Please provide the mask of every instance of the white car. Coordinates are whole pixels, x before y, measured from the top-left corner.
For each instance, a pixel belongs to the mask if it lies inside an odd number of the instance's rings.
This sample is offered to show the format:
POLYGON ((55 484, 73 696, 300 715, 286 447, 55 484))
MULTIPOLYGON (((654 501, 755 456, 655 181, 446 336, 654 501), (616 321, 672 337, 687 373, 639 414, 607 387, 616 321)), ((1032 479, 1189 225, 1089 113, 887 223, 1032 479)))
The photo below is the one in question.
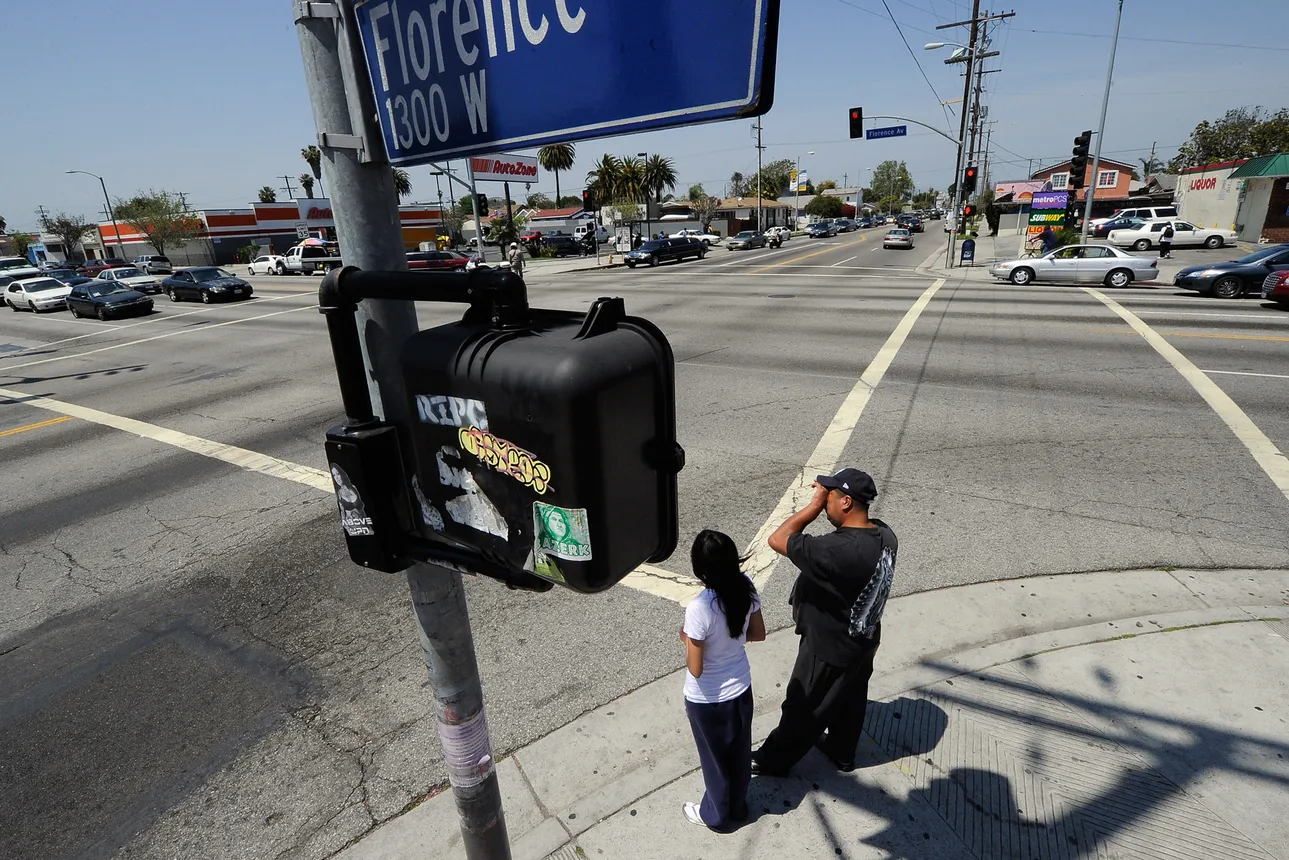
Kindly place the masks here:
POLYGON ((163 255, 145 255, 136 258, 133 262, 134 266, 147 274, 169 274, 173 273, 173 267, 169 258, 163 255))
POLYGON ((35 312, 65 308, 72 288, 57 279, 46 277, 33 277, 11 282, 5 289, 4 302, 15 312, 23 308, 35 312))
POLYGON ((786 242, 791 238, 792 234, 791 230, 786 227, 778 226, 767 228, 765 232, 767 238, 774 236, 778 237, 780 241, 786 242))
POLYGON ((705 246, 717 245, 721 243, 722 237, 713 233, 692 229, 683 229, 675 233, 670 234, 669 238, 692 238, 703 242, 705 246))
POLYGON ((1137 218, 1146 221, 1164 219, 1174 219, 1178 217, 1177 206, 1164 206, 1162 207, 1150 207, 1128 208, 1116 210, 1111 216, 1092 219, 1089 223, 1089 228, 1094 228, 1110 221, 1122 218, 1137 218))
POLYGON ((248 264, 248 275, 269 274, 285 275, 287 271, 287 265, 284 257, 270 254, 258 256, 248 264))
POLYGON ((1163 229, 1170 223, 1174 228, 1173 247, 1204 247, 1213 249, 1235 244, 1238 237, 1237 231, 1202 228, 1185 221, 1168 219, 1146 222, 1135 228, 1114 230, 1108 234, 1108 243, 1118 247, 1127 247, 1141 252, 1158 246, 1163 229))
POLYGON ((1021 286, 1036 282, 1069 283, 1102 283, 1114 287, 1125 287, 1135 281, 1154 281, 1159 275, 1157 258, 1136 256, 1117 249, 1100 245, 1072 245, 1056 249, 1039 257, 995 261, 990 266, 990 275, 1021 286))
POLYGON ((132 267, 107 268, 96 276, 95 280, 109 281, 121 284, 139 292, 147 294, 160 294, 162 289, 160 281, 136 268, 132 267))

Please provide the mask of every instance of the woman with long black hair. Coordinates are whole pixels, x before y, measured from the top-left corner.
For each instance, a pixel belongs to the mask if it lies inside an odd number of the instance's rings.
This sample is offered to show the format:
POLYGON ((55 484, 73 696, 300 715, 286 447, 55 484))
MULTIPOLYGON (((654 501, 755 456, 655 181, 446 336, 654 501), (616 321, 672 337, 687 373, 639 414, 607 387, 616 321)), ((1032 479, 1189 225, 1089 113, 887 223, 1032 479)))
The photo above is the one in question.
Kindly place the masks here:
POLYGON ((724 533, 706 529, 698 534, 690 551, 694 575, 707 587, 687 606, 680 639, 685 643, 687 671, 684 688, 686 710, 698 749, 706 790, 701 803, 686 802, 682 810, 689 822, 722 831, 747 818, 747 794, 751 777, 751 728, 753 709, 750 666, 745 651, 746 641, 764 641, 766 633, 755 585, 741 570, 742 559, 733 540, 724 533))

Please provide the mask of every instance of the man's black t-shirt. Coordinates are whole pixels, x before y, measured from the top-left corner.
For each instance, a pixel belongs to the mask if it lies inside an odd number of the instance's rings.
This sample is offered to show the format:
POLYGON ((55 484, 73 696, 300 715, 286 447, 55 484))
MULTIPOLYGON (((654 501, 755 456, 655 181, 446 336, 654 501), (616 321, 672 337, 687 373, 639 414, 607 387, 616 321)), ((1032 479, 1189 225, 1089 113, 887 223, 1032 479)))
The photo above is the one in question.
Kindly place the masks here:
POLYGON ((898 542, 893 531, 879 520, 872 520, 874 528, 842 528, 823 536, 796 534, 789 537, 786 555, 801 571, 792 593, 797 631, 820 660, 843 667, 862 657, 880 641, 880 622, 890 588, 898 542))

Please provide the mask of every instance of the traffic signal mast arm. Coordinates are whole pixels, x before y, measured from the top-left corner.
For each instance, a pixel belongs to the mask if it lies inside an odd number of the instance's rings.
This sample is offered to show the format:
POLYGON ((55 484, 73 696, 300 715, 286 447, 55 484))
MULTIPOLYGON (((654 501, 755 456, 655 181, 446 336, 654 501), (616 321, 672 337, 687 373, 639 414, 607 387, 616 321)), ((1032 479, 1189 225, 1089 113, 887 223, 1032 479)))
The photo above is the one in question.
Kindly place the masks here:
POLYGON ((870 115, 868 119, 889 119, 902 121, 920 126, 936 133, 952 143, 956 146, 961 145, 961 141, 954 137, 931 125, 912 119, 906 117, 890 115, 870 115))

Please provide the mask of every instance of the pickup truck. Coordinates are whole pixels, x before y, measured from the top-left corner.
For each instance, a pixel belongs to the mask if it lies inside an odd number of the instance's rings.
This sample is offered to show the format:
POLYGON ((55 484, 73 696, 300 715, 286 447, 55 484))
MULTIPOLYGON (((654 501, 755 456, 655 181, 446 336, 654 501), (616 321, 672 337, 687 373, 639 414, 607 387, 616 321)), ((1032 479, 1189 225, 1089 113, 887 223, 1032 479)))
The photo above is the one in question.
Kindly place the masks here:
POLYGON ((290 248, 284 258, 287 271, 298 274, 324 273, 332 269, 340 268, 343 264, 338 245, 330 243, 325 245, 297 245, 290 248))
POLYGON ((668 238, 689 238, 698 240, 708 247, 715 244, 720 244, 722 240, 721 236, 708 232, 692 229, 683 229, 671 235, 668 238))

